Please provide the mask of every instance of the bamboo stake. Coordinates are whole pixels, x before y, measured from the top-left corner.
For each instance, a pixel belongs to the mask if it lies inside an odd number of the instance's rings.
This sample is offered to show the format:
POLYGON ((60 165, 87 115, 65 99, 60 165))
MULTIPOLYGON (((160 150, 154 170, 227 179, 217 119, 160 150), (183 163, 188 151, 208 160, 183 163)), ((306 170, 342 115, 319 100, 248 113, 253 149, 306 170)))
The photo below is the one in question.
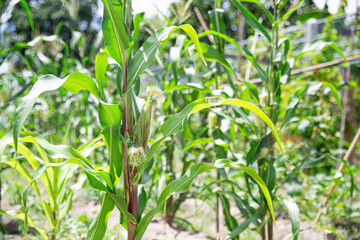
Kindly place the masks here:
MULTIPOLYGON (((329 198, 333 192, 335 188, 335 181, 332 181, 327 195, 328 196, 324 197, 322 206, 318 211, 313 223, 316 224, 317 224, 322 214, 322 208, 326 206, 329 198)), ((348 162, 351 156, 355 149, 355 147, 360 138, 360 128, 359 128, 354 138, 351 143, 351 144, 346 153, 344 156, 343 160, 346 162, 348 162)), ((337 170, 337 173, 341 173, 343 171, 345 164, 341 162, 337 170)))
MULTIPOLYGON (((209 29, 206 24, 204 18, 203 19, 202 15, 197 7, 195 7, 194 10, 197 17, 200 22, 201 25, 204 30, 205 31, 209 31, 209 29)), ((215 43, 214 42, 212 35, 208 34, 207 36, 211 44, 215 43)))
MULTIPOLYGON (((241 43, 243 36, 242 19, 242 15, 239 9, 237 10, 238 24, 238 40, 239 44, 241 43)), ((241 57, 241 53, 239 50, 238 55, 238 64, 239 72, 241 72, 241 62, 242 64, 241 57)))
MULTIPOLYGON (((299 74, 317 70, 320 69, 334 66, 347 62, 355 61, 360 59, 360 55, 355 55, 357 56, 352 56, 346 57, 346 60, 342 59, 343 58, 332 61, 323 63, 310 66, 299 69, 296 69, 291 71, 291 75, 297 75, 299 74)), ((263 81, 259 78, 255 79, 251 79, 250 82, 255 84, 260 83, 263 81)))
MULTIPOLYGON (((343 91, 343 112, 341 118, 340 133, 339 146, 338 148, 342 150, 343 148, 343 144, 345 129, 346 120, 347 114, 349 89, 348 85, 346 84, 345 88, 343 91)), ((352 26, 350 39, 351 43, 350 48, 350 52, 351 56, 353 54, 354 42, 355 33, 355 29, 357 25, 357 11, 356 12, 353 27, 352 26)), ((346 83, 350 83, 351 73, 351 65, 349 65, 346 69, 345 75, 345 79, 346 83)), ((357 9, 357 5, 356 8, 357 9)))
MULTIPOLYGON (((341 64, 345 62, 345 60, 342 58, 336 60, 315 65, 291 71, 291 75, 295 75, 307 72, 329 67, 341 64)), ((357 56, 352 56, 346 57, 346 61, 351 62, 352 61, 358 60, 360 59, 360 55, 355 55, 357 56)))
MULTIPOLYGON (((245 76, 245 81, 249 81, 251 76, 252 64, 249 60, 248 62, 245 76)), ((257 30, 254 35, 254 37, 252 41, 251 50, 249 51, 254 52, 256 48, 256 47, 259 34, 259 33, 257 30)), ((263 20, 261 16, 258 21, 259 21, 260 25, 261 24, 263 20)), ((240 68, 239 69, 240 71, 240 68)))

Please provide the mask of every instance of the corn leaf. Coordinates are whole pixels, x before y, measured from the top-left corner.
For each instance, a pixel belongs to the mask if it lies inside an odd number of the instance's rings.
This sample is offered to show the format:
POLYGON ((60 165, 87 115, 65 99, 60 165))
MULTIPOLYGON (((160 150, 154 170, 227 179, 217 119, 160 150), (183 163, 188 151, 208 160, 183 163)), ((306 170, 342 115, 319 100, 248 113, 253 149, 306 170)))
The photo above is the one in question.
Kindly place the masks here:
POLYGON ((105 194, 101 207, 101 209, 91 224, 89 228, 88 234, 87 237, 88 240, 94 240, 103 239, 104 236, 106 231, 108 219, 113 210, 115 206, 114 202, 108 194, 105 194))
POLYGON ((259 175, 252 168, 246 167, 238 163, 233 162, 225 159, 221 159, 214 162, 216 163, 200 163, 193 166, 181 177, 173 181, 164 188, 159 197, 155 208, 149 211, 142 219, 139 223, 136 231, 136 235, 135 239, 140 240, 142 237, 147 227, 155 215, 163 210, 165 202, 171 195, 184 192, 188 190, 193 182, 194 178, 202 173, 212 170, 222 168, 229 168, 238 169, 243 171, 249 175, 257 182, 263 193, 265 197, 267 202, 275 224, 275 222, 271 198, 265 184, 259 175))
POLYGON ((321 83, 324 85, 324 86, 329 88, 334 96, 341 111, 343 111, 342 104, 342 102, 337 91, 337 90, 334 85, 329 82, 325 82, 325 81, 321 83))
POLYGON ((283 148, 278 134, 274 124, 272 122, 263 111, 253 104, 249 102, 244 101, 237 99, 210 98, 209 98, 205 98, 193 102, 188 105, 179 113, 175 114, 166 121, 160 128, 157 134, 157 141, 146 151, 146 155, 148 162, 155 152, 160 146, 166 137, 179 132, 182 131, 190 115, 204 109, 211 107, 215 107, 223 105, 229 105, 238 106, 249 110, 253 112, 266 122, 273 134, 278 144, 280 149, 285 157, 283 148))
POLYGON ((119 159, 122 159, 121 146, 121 126, 119 125, 111 125, 101 131, 101 134, 108 150, 110 155, 110 172, 114 178, 113 180, 117 180, 121 175, 122 169, 122 161, 119 161, 119 159))
POLYGON ((219 37, 222 38, 233 45, 241 52, 243 56, 249 60, 254 66, 258 72, 260 76, 261 79, 265 82, 269 81, 268 80, 267 74, 265 72, 260 66, 257 62, 255 58, 251 52, 245 48, 243 48, 237 43, 235 39, 231 38, 224 34, 211 30, 209 31, 208 31, 201 33, 198 35, 199 39, 206 36, 206 35, 211 34, 219 37))
POLYGON ((95 170, 90 163, 88 159, 83 156, 75 149, 69 146, 63 145, 54 145, 50 143, 45 139, 41 136, 35 133, 31 132, 22 132, 20 141, 25 142, 31 143, 38 144, 45 150, 50 157, 55 158, 63 158, 68 160, 58 163, 54 163, 44 162, 39 166, 32 180, 32 182, 38 179, 44 172, 48 167, 60 167, 66 164, 76 164, 84 169, 90 183, 94 188, 104 191, 109 191, 109 189, 113 189, 113 185, 110 176, 108 172, 100 171, 95 170))
POLYGON ((234 73, 231 66, 230 65, 227 61, 222 53, 216 49, 212 48, 212 47, 205 43, 200 43, 201 49, 206 59, 210 61, 215 61, 221 64, 233 75, 234 75, 234 73))
POLYGON ((245 20, 253 29, 258 30, 260 34, 264 36, 270 43, 271 41, 271 37, 263 26, 263 25, 259 23, 255 16, 247 9, 237 0, 232 0, 232 1, 236 7, 240 10, 245 20))
POLYGON ((132 214, 128 212, 127 208, 127 204, 125 199, 123 196, 114 194, 112 193, 108 193, 108 194, 112 199, 115 203, 120 212, 126 217, 126 219, 135 224, 137 223, 136 219, 135 218, 132 214))
POLYGON ((18 147, 18 137, 27 117, 35 103, 37 98, 43 93, 48 91, 52 91, 64 86, 69 92, 76 93, 84 89, 88 91, 93 94, 96 98, 100 100, 101 105, 100 112, 100 121, 105 122, 108 124, 117 124, 121 122, 121 117, 119 107, 115 105, 105 103, 99 99, 99 95, 97 86, 93 79, 86 75, 82 73, 78 72, 74 72, 69 75, 63 79, 61 79, 53 75, 45 75, 40 78, 34 85, 30 92, 26 96, 21 99, 21 102, 15 113, 13 129, 13 134, 16 151, 18 147))
POLYGON ((158 30, 148 38, 145 42, 136 53, 134 57, 130 60, 128 68, 128 80, 127 82, 129 87, 134 81, 138 75, 144 71, 152 62, 155 57, 156 52, 158 47, 161 42, 167 39, 172 32, 178 29, 181 29, 186 32, 194 43, 196 48, 198 51, 200 57, 206 65, 204 58, 200 45, 197 35, 195 31, 191 25, 185 24, 179 26, 165 27, 158 30))
POLYGON ((258 0, 239 0, 242 2, 250 2, 255 3, 261 6, 261 7, 264 11, 268 17, 271 22, 271 24, 274 20, 273 16, 267 8, 258 0))
POLYGON ((102 0, 104 7, 104 14, 102 28, 105 44, 107 49, 110 56, 120 64, 122 67, 127 57, 127 50, 129 47, 129 42, 128 37, 126 33, 124 23, 122 17, 118 13, 112 3, 112 0, 102 0))
POLYGON ((105 51, 99 51, 95 59, 95 72, 96 80, 98 84, 100 93, 101 93, 102 97, 104 97, 104 92, 103 92, 105 76, 107 67, 108 65, 108 55, 107 50, 103 50, 105 51))
POLYGON ((28 216, 26 217, 24 213, 16 213, 13 211, 7 211, 7 212, 1 209, 0 210, 0 214, 11 216, 21 220, 25 221, 25 217, 26 219, 26 220, 29 224, 32 227, 37 230, 37 231, 41 236, 44 240, 50 240, 50 239, 47 235, 45 230, 41 228, 35 226, 35 225, 32 219, 28 216))
POLYGON ((305 0, 300 0, 302 1, 299 1, 297 5, 293 8, 291 9, 287 12, 280 18, 274 22, 274 25, 276 25, 282 21, 287 19, 292 13, 298 9, 303 2, 305 0))
POLYGON ((288 210, 290 217, 292 226, 293 240, 297 240, 298 238, 298 234, 300 227, 300 217, 299 210, 296 203, 295 202, 289 195, 285 200, 284 198, 284 203, 288 210))

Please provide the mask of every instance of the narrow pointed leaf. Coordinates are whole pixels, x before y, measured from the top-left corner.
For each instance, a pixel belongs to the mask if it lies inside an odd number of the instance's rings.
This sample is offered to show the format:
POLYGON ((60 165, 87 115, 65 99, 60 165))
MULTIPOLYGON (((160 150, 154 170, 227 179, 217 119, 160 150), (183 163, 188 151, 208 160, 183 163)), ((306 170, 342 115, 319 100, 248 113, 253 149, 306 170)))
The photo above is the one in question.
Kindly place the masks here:
POLYGON ((126 201, 124 197, 120 195, 112 194, 114 193, 108 193, 108 194, 112 199, 115 203, 120 212, 126 217, 126 219, 135 224, 137 223, 136 219, 135 218, 132 214, 128 212, 127 207, 126 201))
POLYGON ((111 125, 103 130, 101 133, 104 141, 109 152, 110 156, 110 171, 113 176, 117 178, 113 180, 117 180, 120 176, 122 171, 122 161, 119 160, 122 159, 120 138, 121 132, 121 126, 119 125, 111 125))
POLYGON ((66 164, 76 164, 85 170, 90 183, 93 187, 103 191, 109 191, 109 188, 113 190, 113 185, 110 176, 108 172, 100 171, 95 170, 90 163, 88 159, 83 156, 75 149, 69 146, 63 145, 54 145, 50 143, 45 139, 41 136, 35 133, 29 132, 22 132, 20 141, 39 144, 47 153, 50 157, 55 158, 63 158, 68 160, 58 163, 51 163, 45 162, 41 164, 38 168, 34 176, 32 181, 37 180, 44 172, 48 167, 60 167, 66 164), (105 186, 104 181, 106 184, 105 186))
POLYGON ((125 26, 122 17, 118 13, 112 3, 112 0, 102 0, 104 7, 104 13, 102 29, 105 43, 107 49, 110 56, 118 62, 122 67, 124 62, 127 57, 127 50, 129 47, 129 42, 128 37, 125 30, 125 26))
POLYGON ((297 5, 286 13, 280 18, 274 22, 274 25, 276 25, 282 21, 287 19, 292 13, 298 9, 303 2, 305 0, 300 0, 302 1, 299 1, 297 5))
POLYGON ((100 50, 96 56, 95 61, 95 72, 96 80, 98 84, 100 93, 101 93, 102 97, 103 97, 104 92, 103 92, 105 76, 107 67, 108 65, 108 55, 107 50, 103 50, 103 51, 100 50))
POLYGON ((261 79, 265 82, 267 82, 268 78, 266 73, 265 72, 260 66, 257 62, 255 58, 251 52, 247 49, 242 47, 237 43, 235 39, 231 38, 224 34, 215 31, 209 30, 211 31, 208 31, 201 33, 198 35, 199 39, 206 36, 206 35, 211 34, 219 37, 222 38, 233 45, 241 52, 243 56, 249 60, 254 66, 258 72, 260 76, 261 79))
MULTIPOLYGON (((41 236, 42 238, 46 240, 50 240, 50 239, 47 235, 45 230, 41 228, 35 226, 35 225, 32 219, 28 216, 27 217, 27 221, 30 226, 37 230, 37 231, 41 236)), ((24 222, 26 217, 24 213, 16 213, 12 211, 5 212, 4 210, 0 209, 0 214, 11 216, 21 220, 24 222)))
POLYGON ((61 79, 53 75, 45 75, 40 78, 34 85, 28 95, 22 98, 19 106, 16 111, 14 119, 13 132, 15 147, 16 151, 17 149, 18 137, 27 117, 35 103, 37 98, 44 92, 56 90, 62 86, 72 93, 76 93, 84 89, 88 91, 94 95, 98 99, 99 99, 101 104, 104 109, 103 113, 108 115, 108 118, 111 124, 116 124, 120 122, 121 116, 119 115, 120 111, 115 109, 119 107, 114 107, 110 104, 106 104, 100 100, 97 86, 93 79, 86 75, 82 73, 78 72, 74 72, 69 75, 63 79, 61 79))
POLYGON ((157 141, 146 152, 147 159, 149 160, 160 146, 165 139, 167 137, 178 132, 182 131, 190 115, 204 109, 211 107, 215 107, 223 105, 229 105, 238 106, 249 110, 253 112, 261 118, 268 126, 272 132, 276 140, 283 155, 285 156, 281 142, 275 126, 272 122, 263 111, 253 104, 249 102, 244 101, 237 99, 210 98, 209 98, 205 98, 193 102, 188 105, 180 112, 174 115, 167 120, 160 128, 157 134, 157 141))
POLYGON ((191 39, 193 41, 201 59, 205 62, 198 38, 196 33, 192 26, 187 24, 177 26, 165 27, 158 30, 145 41, 145 42, 136 53, 132 60, 130 62, 128 68, 128 86, 134 83, 134 81, 138 75, 144 71, 153 61, 158 47, 160 43, 169 37, 170 33, 178 29, 181 29, 186 32, 191 39))
POLYGON ((253 29, 258 30, 260 34, 264 36, 269 42, 271 42, 271 38, 270 36, 264 27, 258 21, 254 15, 247 9, 237 0, 232 0, 232 1, 236 7, 240 10, 245 20, 253 29))
POLYGON ((108 219, 113 210, 115 206, 114 202, 108 194, 105 194, 102 204, 101 208, 96 217, 93 221, 89 228, 88 234, 87 237, 88 240, 94 240, 103 239, 104 236, 106 231, 108 219))
POLYGON ((208 61, 215 61, 221 64, 233 75, 234 75, 234 73, 231 66, 227 61, 222 53, 205 43, 200 43, 201 48, 203 53, 205 57, 208 61))
POLYGON ((299 210, 296 203, 295 202, 291 197, 286 197, 288 198, 284 199, 284 203, 288 210, 290 217, 292 226, 293 240, 297 240, 298 238, 298 234, 300 227, 300 217, 299 210))
POLYGON ((333 94, 341 111, 343 111, 342 104, 342 102, 337 91, 337 90, 334 85, 329 82, 325 82, 324 80, 323 85, 329 88, 333 94))
POLYGON ((165 202, 171 195, 181 193, 187 191, 190 187, 195 177, 205 172, 216 169, 223 168, 229 168, 238 169, 243 171, 252 177, 259 185, 265 197, 267 202, 275 224, 275 222, 270 194, 266 187, 266 185, 261 178, 256 172, 256 171, 250 168, 237 163, 235 163, 225 159, 215 161, 215 163, 200 163, 193 166, 181 177, 173 181, 164 188, 159 197, 155 208, 148 212, 142 219, 139 223, 136 231, 136 235, 135 239, 140 240, 142 237, 147 227, 155 215, 163 210, 165 202))
POLYGON ((262 4, 259 0, 239 0, 242 2, 250 2, 255 3, 261 6, 261 7, 264 11, 268 17, 271 22, 271 24, 274 20, 273 16, 270 12, 265 6, 266 5, 262 4))

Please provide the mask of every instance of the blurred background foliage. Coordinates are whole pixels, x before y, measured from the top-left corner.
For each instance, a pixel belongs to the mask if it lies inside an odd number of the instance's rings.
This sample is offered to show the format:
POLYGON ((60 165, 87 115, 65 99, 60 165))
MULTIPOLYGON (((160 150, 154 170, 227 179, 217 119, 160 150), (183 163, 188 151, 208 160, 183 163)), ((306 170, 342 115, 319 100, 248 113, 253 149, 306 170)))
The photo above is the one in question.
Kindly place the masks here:
MULTIPOLYGON (((285 142, 288 161, 277 155, 274 167, 281 173, 275 178, 296 201, 300 209, 302 220, 310 222, 321 204, 322 198, 332 180, 337 180, 338 190, 330 198, 323 223, 339 229, 350 239, 360 239, 359 191, 356 185, 359 181, 359 146, 352 160, 341 176, 335 176, 336 165, 355 134, 360 122, 360 65, 358 60, 344 65, 321 69, 293 76, 281 85, 282 97, 280 104, 285 110, 294 93, 310 82, 325 81, 331 82, 341 94, 347 86, 349 90, 343 148, 339 148, 340 128, 342 115, 329 88, 321 91, 314 83, 305 96, 300 97, 296 111, 290 121, 281 128, 281 135, 285 142), (351 69, 351 81, 345 81, 345 69, 348 65, 351 69)), ((21 97, 27 94, 38 77, 43 74, 53 74, 62 78, 75 71, 81 71, 94 77, 94 66, 96 54, 103 45, 101 31, 102 2, 94 0, 30 0, 24 4, 20 1, 9 0, 0 2, 1 13, 0 32, 0 138, 11 131, 15 109, 21 97)), ((164 184, 182 175, 191 164, 200 160, 209 161, 214 157, 209 149, 213 149, 220 156, 227 157, 227 152, 233 149, 239 159, 245 159, 251 143, 259 137, 253 130, 252 122, 236 128, 245 136, 237 136, 226 126, 231 124, 226 113, 216 113, 212 116, 208 112, 193 116, 183 134, 168 141, 154 160, 152 172, 156 179, 150 189, 154 190, 154 197, 161 190, 164 184), (196 139, 210 137, 220 140, 204 146, 188 147, 196 139), (183 153, 183 148, 192 149, 183 153), (211 125, 211 121, 216 121, 216 125, 211 125), (233 146, 234 141, 240 145, 233 146)), ((26 127, 46 137, 56 144, 60 144, 66 135, 66 143, 78 146, 100 135, 100 130, 96 115, 97 103, 86 91, 81 95, 73 95, 62 89, 54 93, 44 94, 27 120, 26 127)), ((236 7, 228 0, 220 1, 200 0, 181 0, 171 4, 168 12, 159 14, 140 22, 139 46, 158 28, 169 25, 191 24, 199 34, 204 31, 194 9, 198 8, 208 28, 211 21, 208 12, 216 8, 222 9, 226 35, 239 41, 250 51, 255 31, 245 23, 236 7)), ((346 14, 346 1, 341 1, 337 14, 330 14, 327 6, 320 10, 312 0, 305 0, 284 24, 283 29, 297 28, 297 31, 280 31, 280 37, 286 37, 292 40, 290 55, 294 57, 305 48, 305 42, 295 40, 306 38, 308 29, 306 23, 311 18, 322 20, 317 26, 318 38, 325 42, 335 42, 347 56, 359 53, 360 40, 358 31, 350 38, 351 27, 358 29, 359 24, 346 14)), ((162 53, 143 77, 145 81, 156 83, 165 91, 186 82, 199 83, 204 88, 214 90, 218 78, 222 79, 222 92, 213 91, 219 95, 232 95, 226 72, 222 70, 219 76, 214 71, 218 66, 210 61, 208 69, 201 65, 189 53, 182 58, 171 59, 171 49, 177 47, 183 52, 183 43, 171 39, 158 50, 162 53)), ((191 191, 169 199, 166 218, 170 224, 175 221, 184 228, 192 230, 196 228, 209 234, 213 233, 202 226, 182 221, 181 205, 186 199, 198 197, 204 186, 217 176, 207 176, 195 183, 191 191)), ((155 116, 160 121, 164 120, 164 113, 175 114, 189 102, 209 94, 200 91, 184 92, 180 90, 169 90, 166 97, 170 100, 156 110, 155 116)), ((312 51, 294 63, 294 69, 336 60, 341 57, 332 48, 326 47, 321 51, 312 51)), ((1 164, 2 184, 1 195, 8 193, 10 197, 2 201, 11 201, 10 205, 20 205, 20 199, 16 200, 21 188, 21 182, 15 184, 10 179, 13 170, 1 164)), ((231 47, 225 47, 224 56, 240 77, 244 79, 247 66, 247 60, 231 47)), ((69 215, 64 226, 64 236, 70 233, 79 234, 91 223, 84 215, 74 221, 69 215), (79 226, 74 231, 73 226, 79 226)), ((115 64, 109 64, 105 83, 108 102, 116 102, 112 95, 116 88, 116 72, 118 68, 115 64)), ((259 40, 253 53, 262 66, 269 65, 268 43, 259 40)), ((260 6, 246 1, 242 4, 258 18, 265 16, 260 6)), ((104 166, 108 160, 99 150, 95 150, 91 158, 98 166, 104 166)), ((99 200, 100 196, 89 188, 81 191, 87 200, 99 200)), ((242 84, 239 88, 240 99, 253 100, 242 84)), ((278 200, 275 206, 278 215, 286 210, 278 200)), ((294 1, 285 1, 283 8, 284 13, 291 7, 294 1)), ((208 197, 209 205, 215 206, 215 198, 208 197)), ((271 27, 269 21, 264 20, 263 24, 266 29, 271 27)), ((270 1, 262 1, 267 9, 271 7, 270 1)), ((251 79, 259 78, 258 74, 252 71, 251 79)), ((200 40, 211 45, 210 40, 205 37, 200 40)), ((261 103, 263 93, 257 84, 261 103)), ((249 229, 245 234, 250 234, 255 229, 249 229)), ((247 192, 242 197, 250 199, 247 192)), ((237 179, 236 172, 231 177, 237 179)), ((280 116, 284 118, 286 110, 280 116)), ((18 179, 15 174, 12 179, 18 179)))

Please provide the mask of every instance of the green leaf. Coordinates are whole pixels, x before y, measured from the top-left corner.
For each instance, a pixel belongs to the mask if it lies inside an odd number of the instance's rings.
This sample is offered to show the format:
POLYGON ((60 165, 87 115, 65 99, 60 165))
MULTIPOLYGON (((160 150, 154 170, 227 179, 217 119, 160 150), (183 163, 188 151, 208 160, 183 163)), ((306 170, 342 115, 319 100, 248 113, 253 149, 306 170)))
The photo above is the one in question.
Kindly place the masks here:
POLYGON ((132 49, 136 51, 138 50, 139 46, 139 41, 137 41, 138 38, 140 34, 140 23, 144 21, 144 17, 145 13, 143 12, 135 15, 134 20, 134 29, 132 38, 135 39, 133 48, 132 49))
POLYGON ((245 220, 245 221, 238 225, 235 229, 231 231, 230 235, 225 238, 226 240, 229 239, 233 239, 238 236, 239 236, 240 233, 247 229, 251 222, 255 221, 257 219, 254 217, 252 217, 245 220))
POLYGON ((139 188, 139 192, 140 192, 138 200, 138 215, 137 217, 138 223, 141 219, 142 213, 145 211, 147 203, 147 195, 145 189, 143 185, 142 184, 139 188))
POLYGON ((298 106, 299 100, 299 98, 295 96, 292 96, 289 101, 287 106, 286 107, 286 113, 283 121, 282 122, 282 126, 283 126, 291 120, 295 114, 296 110, 298 106))
POLYGON ((30 9, 28 5, 26 0, 20 0, 20 5, 25 11, 27 15, 29 23, 30 23, 31 28, 34 33, 35 30, 34 25, 31 14, 30 9))
POLYGON ((195 101, 186 106, 181 112, 175 114, 166 121, 160 128, 157 134, 157 141, 146 151, 146 155, 148 162, 155 152, 160 146, 165 139, 167 137, 178 132, 182 131, 190 115, 204 109, 211 107, 215 107, 223 105, 229 105, 238 106, 249 110, 253 112, 266 122, 273 134, 278 144, 280 149, 285 157, 282 145, 274 124, 272 122, 263 111, 253 104, 252 103, 236 99, 225 99, 217 97, 218 98, 206 98, 195 101))
POLYGON ((195 31, 191 25, 185 24, 179 26, 165 27, 158 30, 148 38, 145 42, 136 53, 129 63, 128 70, 128 86, 134 83, 134 81, 138 75, 144 71, 152 62, 155 57, 156 52, 158 47, 160 43, 169 37, 170 33, 178 29, 181 29, 186 32, 194 43, 196 48, 198 51, 200 57, 206 65, 197 35, 195 31))
POLYGON ((110 56, 119 63, 122 67, 127 58, 127 50, 129 47, 129 42, 128 37, 126 33, 124 23, 122 17, 118 13, 112 3, 112 0, 101 0, 104 4, 104 15, 103 19, 102 28, 104 39, 105 44, 107 49, 110 56))
POLYGON ((261 7, 265 12, 269 19, 272 24, 274 20, 273 16, 267 8, 258 0, 239 0, 242 2, 250 2, 255 3, 261 6, 261 7))
POLYGON ((320 40, 310 44, 305 44, 304 48, 301 51, 301 52, 296 55, 295 59, 297 60, 302 57, 305 53, 312 51, 316 51, 321 50, 328 46, 329 46, 339 54, 342 58, 346 60, 346 58, 341 49, 333 42, 327 42, 320 40))
POLYGON ((163 210, 165 202, 171 195, 181 193, 187 191, 191 185, 195 177, 203 173, 211 170, 225 168, 229 168, 238 169, 243 171, 252 177, 259 185, 264 195, 267 202, 274 221, 275 226, 276 226, 274 217, 272 204, 270 195, 266 187, 266 185, 256 171, 248 167, 246 167, 238 163, 235 163, 225 159, 215 161, 215 163, 200 163, 193 166, 181 177, 173 181, 164 188, 159 197, 155 208, 148 212, 139 223, 136 231, 136 235, 135 239, 140 240, 142 237, 147 227, 155 215, 163 210))
POLYGON ((104 236, 106 232, 107 225, 108 219, 113 210, 115 206, 115 204, 111 197, 107 194, 105 194, 102 204, 101 209, 98 213, 96 217, 93 221, 89 228, 88 234, 87 235, 87 239, 90 240, 94 240, 103 239, 104 236))
MULTIPOLYGON (((113 105, 102 102, 99 98, 98 89, 96 84, 93 79, 86 75, 82 73, 78 72, 74 72, 69 75, 63 79, 61 79, 53 75, 45 75, 40 78, 34 85, 30 92, 26 96, 21 99, 21 102, 15 113, 13 129, 13 134, 16 151, 17 149, 18 139, 21 129, 23 126, 27 117, 35 103, 37 98, 44 92, 56 90, 62 86, 72 93, 77 93, 81 90, 85 89, 94 95, 100 102, 102 106, 104 111, 99 115, 102 116, 102 113, 106 114, 111 124, 118 124, 121 120, 120 110, 119 110, 117 105, 113 106, 113 105)), ((101 107, 99 111, 102 111, 101 107)))
POLYGON ((120 109, 120 105, 114 104, 109 104, 102 102, 101 103, 99 106, 99 118, 101 126, 103 129, 111 125, 114 125, 121 124, 122 113, 120 109))
MULTIPOLYGON (((34 24, 31 15, 30 9, 27 3, 27 1, 23 0, 10 0, 12 1, 8 1, 8 3, 7 8, 0 12, 3 14, 0 17, 0 25, 7 22, 12 16, 13 11, 16 4, 20 3, 20 5, 25 11, 27 15, 32 31, 34 32, 34 24)), ((0 1, 0 5, 3 7, 5 6, 0 1)), ((6 2, 5 0, 4 3, 6 2)))
POLYGON ((250 95, 254 97, 252 98, 256 104, 259 104, 260 98, 259 100, 259 95, 256 85, 252 83, 245 81, 241 80, 242 83, 248 88, 250 93, 252 94, 250 95))
POLYGON ((258 21, 254 15, 247 9, 237 0, 231 0, 235 5, 241 12, 245 20, 253 29, 258 30, 260 34, 264 36, 269 42, 271 42, 271 38, 270 36, 264 27, 258 21))
POLYGON ((312 228, 317 229, 327 230, 331 232, 342 240, 344 240, 344 239, 340 233, 339 233, 334 229, 329 227, 321 226, 316 226, 312 228))
MULTIPOLYGON (((344 240, 344 239, 341 234, 340 234, 334 229, 329 227, 321 226, 315 226, 311 227, 303 228, 299 229, 297 233, 299 233, 303 231, 314 229, 319 229, 326 230, 331 232, 335 235, 342 240, 344 240)), ((293 234, 291 233, 290 235, 284 238, 283 239, 283 240, 287 240, 290 239, 293 234)))
POLYGON ((275 26, 282 21, 288 18, 292 13, 298 9, 304 0, 300 0, 302 1, 299 1, 297 5, 286 13, 280 18, 273 23, 275 26))
POLYGON ((99 90, 103 98, 104 98, 104 92, 103 92, 105 76, 107 67, 108 65, 108 54, 106 49, 102 51, 100 50, 96 56, 95 61, 95 72, 96 80, 98 84, 99 88, 99 90))
POLYGON ((330 89, 334 96, 341 111, 343 111, 342 104, 342 102, 337 91, 337 90, 334 85, 329 82, 324 82, 326 81, 322 82, 324 86, 328 87, 330 89))
POLYGON ((108 150, 110 155, 110 171, 113 177, 115 177, 112 182, 116 182, 117 179, 121 176, 122 168, 122 163, 121 158, 122 160, 121 142, 120 144, 121 138, 121 126, 119 125, 110 125, 101 132, 101 134, 108 150))
POLYGON ((260 66, 257 62, 255 58, 251 52, 245 48, 243 48, 237 43, 235 39, 231 38, 224 34, 215 31, 209 30, 211 31, 208 31, 201 33, 198 35, 199 39, 206 36, 206 35, 211 34, 222 38, 233 45, 241 52, 243 56, 249 60, 254 66, 257 70, 259 74, 261 79, 265 82, 269 81, 268 80, 267 74, 265 72, 260 66))
POLYGON ((186 145, 182 151, 183 152, 187 152, 189 149, 198 145, 200 145, 212 142, 213 144, 214 142, 214 140, 210 138, 199 138, 195 140, 194 140, 187 145, 186 145))
POLYGON ((288 210, 290 217, 292 226, 293 240, 297 240, 298 238, 298 232, 300 228, 300 217, 299 210, 296 203, 295 202, 289 195, 285 200, 284 198, 284 203, 288 210))
POLYGON ((191 83, 184 83, 179 85, 171 86, 170 88, 170 86, 166 89, 166 93, 170 93, 170 92, 178 90, 189 89, 205 93, 211 93, 211 90, 207 87, 202 84, 198 83, 194 83, 190 82, 191 83))
POLYGON ((132 214, 128 212, 127 208, 127 204, 125 199, 123 196, 114 194, 112 193, 108 193, 109 195, 115 203, 120 212, 126 217, 126 219, 134 224, 138 223, 137 222, 135 218, 132 214))
POLYGON ((109 189, 113 189, 113 185, 110 176, 108 172, 94 170, 88 159, 81 155, 78 151, 73 148, 69 146, 63 145, 55 145, 51 144, 45 139, 41 136, 35 133, 29 132, 22 132, 20 141, 38 144, 44 149, 45 149, 48 155, 53 158, 63 158, 68 160, 58 163, 53 163, 45 162, 40 165, 37 170, 32 180, 33 181, 37 180, 44 172, 48 167, 60 167, 66 164, 70 164, 70 163, 79 165, 80 167, 84 169, 90 183, 94 188, 104 191, 109 191, 109 189), (107 185, 107 186, 103 183, 104 181, 107 185), (97 176, 101 178, 99 180, 97 176))
POLYGON ((356 186, 355 179, 353 171, 347 162, 343 160, 340 161, 345 165, 348 170, 350 174, 351 183, 350 188, 350 195, 351 199, 353 197, 354 189, 358 189, 354 186, 356 186))
POLYGON ((0 209, 0 214, 6 215, 14 217, 23 221, 25 221, 25 217, 26 219, 26 220, 30 226, 37 230, 37 232, 41 235, 42 239, 49 240, 51 239, 47 236, 47 235, 45 230, 41 228, 35 226, 35 225, 32 219, 28 216, 26 217, 24 213, 16 213, 12 211, 5 212, 4 210, 0 209))
POLYGON ((230 231, 235 230, 233 229, 237 226, 237 222, 236 220, 231 214, 230 209, 230 205, 229 201, 225 196, 224 194, 220 193, 218 193, 220 201, 222 206, 224 219, 227 226, 229 230, 230 231))
MULTIPOLYGON (((50 229, 54 228, 55 219, 54 219, 52 210, 49 204, 44 201, 36 184, 36 182, 32 182, 32 178, 27 170, 18 162, 12 159, 10 159, 10 161, 3 162, 13 168, 17 171, 24 177, 27 182, 31 183, 31 186, 34 190, 40 201, 43 210, 47 219, 50 229)), ((48 187, 49 185, 44 183, 44 187, 48 187)), ((41 180, 44 181, 44 178, 41 180)), ((48 190, 49 189, 45 190, 48 191, 48 190)))
POLYGON ((223 54, 219 51, 213 48, 207 44, 205 43, 200 43, 201 48, 204 55, 207 60, 211 61, 215 61, 222 64, 233 76, 234 74, 234 73, 230 65, 226 60, 223 54))

